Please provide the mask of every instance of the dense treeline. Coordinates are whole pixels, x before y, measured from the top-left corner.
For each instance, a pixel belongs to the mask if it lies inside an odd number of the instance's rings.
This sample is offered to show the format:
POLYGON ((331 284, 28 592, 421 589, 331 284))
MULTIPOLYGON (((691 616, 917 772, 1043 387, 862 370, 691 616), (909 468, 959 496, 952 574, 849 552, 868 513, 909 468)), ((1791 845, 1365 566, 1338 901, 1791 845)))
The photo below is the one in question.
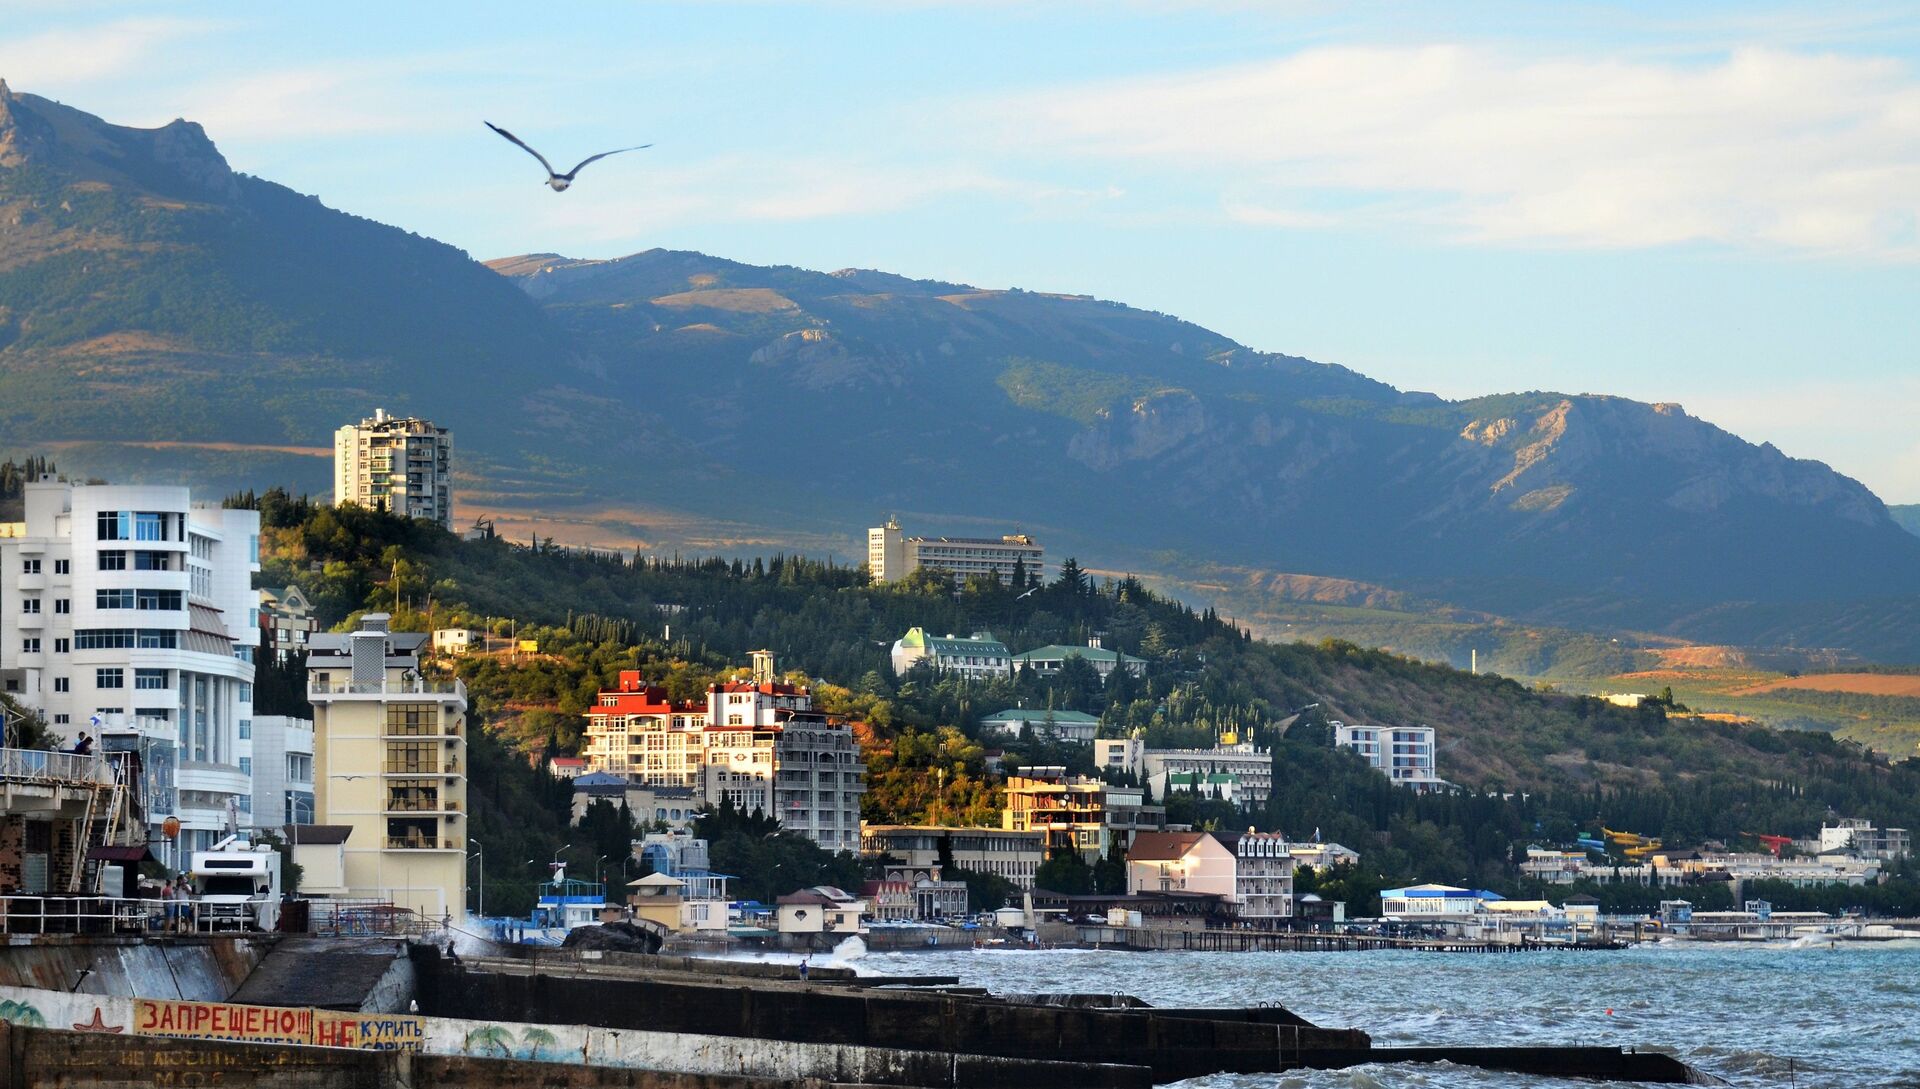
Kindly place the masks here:
POLYGON ((497 540, 460 541, 434 526, 270 492, 253 498, 268 529, 267 582, 299 582, 331 624, 370 607, 392 612, 400 628, 469 624, 533 639, 537 653, 460 660, 478 709, 522 752, 565 751, 577 742, 582 712, 621 669, 639 669, 678 698, 691 698, 762 646, 814 682, 822 705, 868 723, 869 819, 992 823, 1000 781, 987 768, 987 749, 1004 748, 1007 763, 1046 762, 1087 769, 1085 749, 1042 736, 1020 742, 979 735, 980 715, 1019 704, 1096 714, 1107 734, 1140 731, 1157 744, 1206 744, 1228 731, 1273 752, 1274 797, 1261 811, 1179 795, 1164 800, 1173 819, 1221 828, 1258 827, 1338 841, 1363 852, 1359 868, 1324 879, 1359 907, 1379 885, 1426 879, 1512 889, 1512 865, 1530 843, 1564 843, 1603 824, 1681 842, 1736 841, 1748 831, 1806 836, 1832 816, 1860 816, 1900 826, 1920 825, 1920 766, 1890 763, 1829 736, 1668 718, 1663 707, 1620 708, 1601 700, 1542 692, 1336 641, 1313 645, 1258 642, 1212 613, 1162 598, 1129 577, 1096 583, 1069 560, 1056 578, 1035 589, 923 573, 893 585, 869 586, 861 570, 787 556, 740 560, 617 557, 497 540), (1089 640, 1148 660, 1146 675, 1101 682, 1090 669, 973 683, 918 668, 895 677, 886 658, 890 643, 914 625, 939 633, 989 630, 1015 649, 1089 640), (1398 789, 1328 741, 1331 720, 1433 725, 1440 730, 1440 772, 1466 790, 1422 796, 1398 789))

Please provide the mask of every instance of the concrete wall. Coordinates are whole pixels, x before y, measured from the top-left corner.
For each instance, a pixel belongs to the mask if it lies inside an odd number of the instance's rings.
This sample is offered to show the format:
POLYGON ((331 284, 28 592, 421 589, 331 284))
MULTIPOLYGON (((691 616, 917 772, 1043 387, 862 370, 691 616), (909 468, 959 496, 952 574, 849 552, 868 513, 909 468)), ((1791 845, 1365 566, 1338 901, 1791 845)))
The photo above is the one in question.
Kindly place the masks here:
POLYGON ((0 986, 42 988, 94 995, 140 996, 221 1002, 232 994, 271 948, 273 939, 266 936, 222 937, 181 937, 145 941, 135 938, 82 938, 59 936, 13 937, 0 947, 0 986))
POLYGON ((278 1045, 166 1039, 20 1027, 0 1023, 0 1089, 61 1089, 84 1086, 88 1089, 142 1089, 216 1086, 220 1089, 471 1089, 477 1085, 497 1089, 778 1089, 782 1084, 825 1089, 824 1083, 808 1080, 781 1083, 735 1075, 692 1075, 583 1066, 278 1045))
MULTIPOLYGON (((74 994, 53 990, 0 987, 0 1019, 22 1027, 88 1031, 116 1036, 282 1045, 322 1044, 346 1050, 395 1051, 452 1058, 515 1060, 539 1065, 561 1078, 561 1068, 592 1068, 774 1079, 785 1084, 816 1079, 842 1084, 932 1087, 936 1089, 1018 1089, 1043 1084, 1055 1089, 1145 1089, 1151 1082, 1146 1069, 869 1047, 580 1026, 248 1006, 219 1002, 176 1002, 74 994)), ((81 1077, 72 1084, 93 1084, 81 1077)))

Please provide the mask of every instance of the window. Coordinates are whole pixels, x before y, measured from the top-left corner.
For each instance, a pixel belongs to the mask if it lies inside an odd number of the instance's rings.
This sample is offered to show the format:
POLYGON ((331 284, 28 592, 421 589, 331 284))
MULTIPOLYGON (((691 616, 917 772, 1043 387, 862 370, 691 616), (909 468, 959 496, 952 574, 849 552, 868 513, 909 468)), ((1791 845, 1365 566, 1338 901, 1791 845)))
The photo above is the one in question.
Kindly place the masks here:
POLYGON ((41 640, 37 637, 28 637, 23 639, 22 652, 28 654, 36 654, 40 652, 41 648, 41 640))
POLYGON ((56 677, 54 680, 54 691, 57 693, 68 693, 70 690, 70 682, 69 678, 63 677, 56 677))
POLYGON ((251 683, 243 682, 238 685, 238 698, 241 702, 250 703, 253 701, 253 686, 251 683))
POLYGON ((164 690, 168 688, 168 671, 164 669, 140 668, 135 670, 135 688, 142 690, 164 690))
POLYGON ((238 765, 243 774, 251 776, 252 772, 252 761, 251 757, 240 757, 238 760, 238 765))
POLYGON ((177 649, 179 641, 179 633, 173 630, 163 629, 143 629, 138 632, 137 645, 140 649, 177 649))
POLYGON ((125 677, 124 670, 117 668, 97 668, 96 673, 96 687, 102 689, 119 689, 125 687, 125 677))
POLYGON ((58 713, 53 716, 53 724, 58 725, 66 725, 70 723, 70 715, 66 713, 58 713))
POLYGON ((64 637, 55 638, 55 643, 54 652, 57 654, 65 654, 70 652, 71 644, 71 639, 64 637))
POLYGON ((238 723, 238 738, 241 740, 250 740, 252 737, 252 720, 248 719, 241 719, 238 723))
POLYGON ((84 650, 97 649, 122 649, 135 647, 135 633, 133 629, 83 629, 76 632, 74 637, 76 649, 84 650))
POLYGON ((37 575, 41 573, 41 560, 32 558, 23 560, 23 574, 30 575, 37 575))
POLYGON ((103 610, 110 609, 134 609, 135 597, 135 591, 131 589, 101 589, 96 591, 96 607, 103 610))
POLYGON ((260 536, 256 534, 249 535, 249 562, 257 565, 260 561, 260 536))
POLYGON ((71 600, 66 598, 55 599, 55 609, 54 611, 56 615, 68 615, 71 611, 71 600))
POLYGON ((164 708, 137 708, 134 713, 137 717, 165 721, 172 721, 172 709, 164 708))
POLYGON ((143 541, 164 541, 169 539, 166 532, 168 518, 166 514, 155 512, 139 512, 134 515, 134 534, 133 539, 143 541))
POLYGON ((178 611, 183 607, 182 592, 177 590, 140 589, 136 591, 137 609, 149 611, 178 611))
POLYGON ((127 553, 123 551, 103 551, 98 554, 98 569, 104 571, 127 570, 127 553))
POLYGON ((66 559, 56 559, 54 562, 54 573, 57 575, 66 575, 70 574, 70 560, 66 559))
POLYGON ((41 611, 41 601, 36 597, 31 597, 22 599, 22 613, 29 615, 38 615, 41 611))
POLYGON ((173 570, 171 559, 171 554, 164 552, 144 550, 134 553, 134 569, 139 570, 164 571, 173 570))

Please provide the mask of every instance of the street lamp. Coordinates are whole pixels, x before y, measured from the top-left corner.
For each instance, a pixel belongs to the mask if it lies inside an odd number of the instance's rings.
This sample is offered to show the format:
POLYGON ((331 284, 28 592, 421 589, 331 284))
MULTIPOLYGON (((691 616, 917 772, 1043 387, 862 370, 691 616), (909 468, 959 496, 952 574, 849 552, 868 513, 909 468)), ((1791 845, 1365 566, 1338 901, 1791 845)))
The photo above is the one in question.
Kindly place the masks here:
POLYGON ((474 839, 473 844, 476 848, 476 852, 468 856, 470 860, 478 859, 477 908, 477 915, 484 919, 484 844, 474 839))

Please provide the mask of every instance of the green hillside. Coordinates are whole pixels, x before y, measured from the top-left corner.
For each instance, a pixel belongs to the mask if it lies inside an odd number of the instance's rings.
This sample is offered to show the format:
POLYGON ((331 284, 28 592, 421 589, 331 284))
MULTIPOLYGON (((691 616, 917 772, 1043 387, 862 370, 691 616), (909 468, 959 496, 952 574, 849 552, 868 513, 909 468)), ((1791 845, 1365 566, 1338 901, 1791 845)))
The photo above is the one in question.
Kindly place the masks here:
MULTIPOLYGON (((1907 826, 1920 819, 1920 763, 1891 763, 1825 735, 1668 718, 1659 706, 1627 709, 1345 645, 1256 641, 1215 615, 1171 603, 1130 580, 1091 580, 1072 571, 1029 595, 978 580, 958 588, 936 577, 873 588, 854 570, 802 559, 625 562, 541 546, 459 540, 435 528, 346 508, 313 507, 270 494, 261 504, 268 528, 265 583, 301 582, 330 622, 367 607, 394 611, 401 626, 465 623, 515 623, 541 650, 523 662, 480 657, 460 661, 480 714, 506 744, 534 751, 571 745, 596 691, 623 668, 637 668, 686 697, 763 646, 820 684, 824 705, 866 721, 874 782, 866 802, 872 819, 992 818, 995 785, 973 731, 979 715, 1020 702, 1096 713, 1111 733, 1140 729, 1156 744, 1202 744, 1228 729, 1273 749, 1279 791, 1266 811, 1244 812, 1173 799, 1175 819, 1255 824, 1306 837, 1314 828, 1369 853, 1367 881, 1446 879, 1510 886, 1509 860, 1529 842, 1564 840, 1599 823, 1667 837, 1670 842, 1731 841, 1752 830, 1806 835, 1837 813, 1907 826), (969 684, 916 671, 896 678, 887 667, 886 646, 913 624, 940 631, 990 630, 1016 648, 1092 637, 1150 661, 1148 677, 1103 688, 1089 673, 969 684), (1440 773, 1470 792, 1424 799, 1398 789, 1325 743, 1330 720, 1431 725, 1441 732, 1440 773), (1281 733, 1290 711, 1320 704, 1281 733)), ((1041 740, 1009 747, 1009 757, 1088 767, 1086 751, 1041 740)), ((509 812, 476 819, 515 822, 509 812)))

